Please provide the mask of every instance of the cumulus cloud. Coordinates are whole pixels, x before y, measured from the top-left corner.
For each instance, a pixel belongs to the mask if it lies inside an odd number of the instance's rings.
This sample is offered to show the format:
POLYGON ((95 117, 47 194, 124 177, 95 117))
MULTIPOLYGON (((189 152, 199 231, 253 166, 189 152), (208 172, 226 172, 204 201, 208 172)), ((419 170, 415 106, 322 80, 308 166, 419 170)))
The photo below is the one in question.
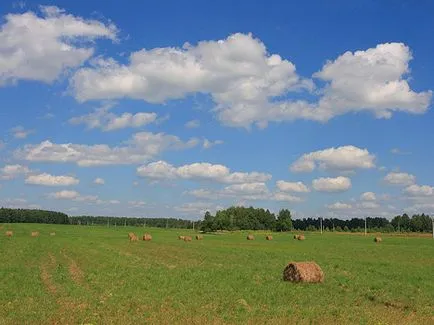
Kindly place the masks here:
POLYGON ((216 145, 224 144, 223 143, 223 141, 221 140, 209 141, 211 140, 205 139, 203 141, 203 147, 204 149, 208 149, 216 145))
POLYGON ((8 180, 13 179, 21 175, 25 175, 29 173, 30 173, 30 169, 26 166, 25 166, 18 164, 13 164, 11 165, 5 165, 4 167, 0 168, 0 180, 8 180))
POLYGON ((195 146, 200 142, 193 138, 185 142, 175 136, 162 133, 139 132, 133 135, 133 137, 123 145, 111 147, 104 144, 90 145, 66 143, 64 144, 57 144, 47 140, 35 145, 27 145, 22 148, 15 151, 15 157, 29 161, 40 162, 75 163, 82 167, 109 165, 132 164, 142 163, 151 159, 158 155, 162 152, 168 150, 180 150, 190 148, 195 146))
POLYGON ((76 72, 71 81, 71 88, 78 100, 83 101, 94 99, 110 99, 128 97, 154 103, 161 103, 169 100, 182 98, 193 93, 209 93, 216 105, 215 110, 220 121, 229 126, 248 127, 253 123, 263 128, 271 121, 280 121, 300 119, 316 120, 324 122, 336 116, 350 112, 369 111, 379 118, 389 118, 395 110, 416 114, 423 113, 428 109, 431 99, 431 91, 415 92, 411 89, 407 79, 409 72, 409 63, 412 58, 410 50, 404 43, 385 43, 363 51, 347 52, 332 61, 328 61, 313 77, 325 83, 324 88, 320 89, 318 99, 310 101, 291 99, 289 92, 314 89, 313 82, 299 77, 296 72, 295 65, 276 54, 269 54, 263 42, 249 34, 238 33, 217 41, 202 41, 195 45, 186 43, 182 48, 166 47, 162 48, 146 49, 131 53, 128 64, 122 64, 112 59, 99 59, 90 67, 83 68, 76 72))
POLYGON ((60 199, 71 200, 76 199, 80 196, 79 192, 78 192, 74 190, 63 190, 61 191, 60 191, 52 193, 49 194, 49 197, 56 199, 60 199))
POLYGON ((220 199, 234 198, 240 201, 258 200, 269 201, 301 202, 302 198, 288 194, 288 193, 278 191, 276 192, 271 192, 264 182, 256 182, 252 183, 235 184, 227 186, 220 190, 195 189, 185 193, 201 199, 217 200, 220 199))
POLYGON ((108 112, 112 105, 106 105, 89 114, 77 117, 74 117, 69 120, 69 123, 76 125, 82 124, 86 125, 88 129, 100 128, 104 131, 114 131, 125 128, 136 128, 157 122, 157 113, 152 113, 142 112, 134 114, 128 113, 126 112, 120 115, 108 112))
POLYGON ((376 201, 376 194, 372 192, 366 192, 361 194, 360 199, 362 201, 376 201))
POLYGON ((95 178, 93 182, 94 184, 99 185, 103 185, 105 184, 105 180, 101 178, 95 178))
POLYGON ((195 163, 176 167, 164 161, 157 161, 137 168, 137 174, 140 176, 155 180, 162 179, 183 179, 206 180, 222 183, 247 183, 264 182, 271 179, 271 175, 263 173, 255 172, 246 173, 242 172, 231 172, 229 168, 223 165, 206 163, 195 163))
POLYGON ((19 80, 35 80, 49 83, 55 80, 66 70, 80 66, 94 54, 93 42, 97 38, 116 39, 117 29, 113 24, 107 24, 94 20, 88 20, 65 13, 65 11, 54 6, 41 6, 39 15, 30 11, 20 14, 9 14, 4 17, 4 22, 0 30, 0 85, 15 82, 19 80))
POLYGON ((351 145, 334 148, 334 147, 305 154, 304 154, 289 167, 292 172, 310 172, 318 167, 322 169, 339 170, 347 171, 357 169, 367 169, 375 167, 375 156, 366 149, 362 149, 351 145))
POLYGON ((433 196, 434 194, 434 187, 426 185, 422 185, 412 184, 414 185, 410 185, 403 190, 405 194, 406 194, 413 197, 426 197, 433 196))
POLYGON ((411 153, 412 152, 406 151, 402 151, 401 149, 397 148, 393 148, 389 151, 393 154, 400 155, 410 155, 411 153))
POLYGON ((327 62, 319 72, 313 76, 327 82, 328 82, 323 95, 318 104, 318 113, 326 117, 351 112, 365 110, 371 111, 377 118, 391 118, 393 111, 402 111, 415 114, 424 113, 428 108, 431 98, 431 91, 417 93, 411 90, 408 81, 404 78, 409 72, 409 61, 413 58, 409 47, 402 43, 384 43, 365 51, 347 52, 340 56, 336 60, 327 62))
POLYGON ((67 186, 76 185, 80 182, 77 178, 70 176, 57 176, 51 175, 47 173, 42 173, 44 174, 32 175, 28 176, 25 181, 26 184, 40 185, 49 186, 67 186))
POLYGON ((280 191, 285 192, 290 192, 305 193, 310 192, 310 189, 303 183, 299 181, 297 182, 289 182, 281 180, 280 180, 276 182, 276 185, 280 191))
POLYGON ((331 210, 343 210, 352 209, 352 205, 347 203, 337 202, 334 203, 329 205, 326 205, 327 208, 331 210))
POLYGON ((350 189, 351 187, 351 181, 348 177, 338 176, 340 177, 332 178, 322 178, 314 179, 312 182, 312 186, 316 191, 325 192, 342 192, 350 189))
POLYGON ((417 178, 413 175, 407 173, 399 172, 390 172, 384 177, 384 181, 389 184, 394 185, 398 185, 407 186, 415 183, 417 178))
POLYGON ((30 134, 34 133, 34 130, 27 130, 23 127, 21 126, 17 126, 11 129, 11 131, 14 138, 19 139, 23 139, 27 138, 30 134))
POLYGON ((188 128, 198 128, 200 125, 200 121, 196 119, 192 120, 191 120, 186 123, 185 122, 185 127, 188 128))
POLYGON ((288 194, 290 193, 280 192, 275 192, 270 196, 270 200, 278 201, 293 202, 299 202, 303 201, 302 198, 295 196, 288 194))
POLYGON ((97 195, 83 195, 80 193, 74 190, 64 190, 56 192, 50 193, 49 193, 47 197, 58 200, 68 200, 90 204, 103 205, 116 205, 121 203, 119 200, 115 199, 108 200, 104 200, 100 199, 97 195))
POLYGON ((206 211, 211 211, 209 212, 213 213, 219 209, 221 209, 224 207, 213 205, 207 202, 194 202, 190 203, 185 203, 181 205, 177 206, 174 207, 175 210, 186 214, 191 214, 203 216, 206 211))

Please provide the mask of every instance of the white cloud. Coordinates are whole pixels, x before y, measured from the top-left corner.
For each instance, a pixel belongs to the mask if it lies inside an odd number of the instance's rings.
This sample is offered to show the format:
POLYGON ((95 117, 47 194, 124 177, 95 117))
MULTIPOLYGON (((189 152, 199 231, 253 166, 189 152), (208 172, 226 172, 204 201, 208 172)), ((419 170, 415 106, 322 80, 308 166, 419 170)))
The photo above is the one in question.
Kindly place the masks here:
POLYGON ((311 172, 317 167, 325 169, 349 171, 357 168, 366 169, 375 167, 375 156, 369 153, 368 149, 363 149, 349 145, 335 148, 334 147, 305 154, 304 154, 289 167, 292 172, 311 172))
POLYGON ((101 178, 95 178, 93 182, 94 184, 99 185, 103 185, 105 184, 105 180, 101 178))
POLYGON ((402 151, 402 150, 398 148, 394 148, 389 151, 393 154, 400 155, 409 155, 412 153, 408 151, 402 151))
POLYGON ((223 183, 229 183, 233 184, 238 183, 247 183, 264 182, 271 179, 271 175, 263 173, 255 172, 246 173, 242 172, 231 172, 229 168, 223 165, 206 163, 195 163, 178 167, 176 167, 164 161, 157 161, 137 168, 137 174, 140 176, 152 179, 183 179, 208 180, 223 183))
POLYGON ((413 197, 424 197, 433 196, 434 194, 434 187, 433 187, 426 185, 420 185, 412 184, 414 185, 410 185, 403 190, 405 194, 406 194, 413 197))
POLYGON ((185 122, 185 127, 188 128, 198 128, 200 125, 200 121, 196 119, 192 120, 191 120, 186 123, 185 122))
POLYGON ((211 140, 205 139, 203 141, 203 147, 204 149, 208 149, 216 145, 224 144, 223 143, 223 141, 221 140, 209 141, 211 140))
POLYGON ((325 87, 323 97, 319 100, 317 113, 325 117, 329 117, 350 112, 365 110, 373 112, 377 118, 390 118, 394 111, 402 111, 416 114, 425 112, 428 108, 431 98, 431 91, 417 93, 411 90, 405 76, 410 72, 408 64, 412 57, 410 49, 402 43, 384 43, 365 51, 347 52, 340 56, 334 61, 328 61, 315 76, 316 77, 330 83, 325 87))
POLYGON ((64 190, 60 191, 52 193, 49 194, 49 197, 56 199, 61 199, 70 200, 77 199, 80 195, 77 191, 71 190, 64 190))
POLYGON ((40 6, 41 16, 31 12, 26 12, 22 14, 9 14, 4 17, 5 22, 0 29, 0 84, 13 83, 19 80, 35 80, 49 83, 58 78, 61 74, 69 69, 78 67, 93 55, 94 49, 88 45, 93 44, 93 40, 100 38, 107 38, 115 40, 117 31, 115 26, 111 24, 107 25, 95 20, 88 20, 68 14, 56 7, 50 7, 40 6))
POLYGON ((227 186, 223 189, 223 193, 225 194, 234 195, 240 194, 247 195, 265 195, 269 192, 267 187, 265 183, 261 182, 256 182, 254 183, 249 183, 235 184, 227 186))
POLYGON ((70 200, 74 201, 79 202, 102 205, 107 204, 118 204, 121 202, 117 200, 102 200, 96 195, 83 195, 80 193, 74 190, 63 190, 57 192, 49 193, 48 196, 50 198, 60 200, 70 200))
POLYGON ((305 193, 310 192, 310 189, 303 183, 299 181, 297 182, 289 182, 281 180, 280 180, 276 182, 276 186, 278 187, 280 191, 285 192, 290 192, 305 193))
POLYGON ((206 211, 211 211, 209 212, 213 213, 218 210, 224 208, 221 206, 211 205, 210 203, 204 202, 193 202, 191 203, 185 203, 179 206, 174 207, 175 210, 186 214, 193 215, 197 215, 202 217, 206 211))
POLYGON ((23 139, 27 138, 30 134, 34 133, 34 130, 27 130, 23 127, 21 126, 17 126, 11 129, 14 138, 19 139, 23 139))
POLYGON ((47 173, 42 173, 44 174, 32 175, 28 176, 25 181, 26 184, 40 185, 49 186, 67 186, 76 185, 80 182, 77 178, 69 176, 57 176, 51 175, 47 173))
POLYGON ((339 202, 335 202, 335 203, 328 205, 326 205, 327 208, 331 210, 343 210, 352 209, 352 205, 350 204, 339 202))
POLYGON ((361 194, 360 199, 362 201, 376 201, 376 194, 372 192, 366 192, 361 194))
POLYGON ((410 71, 408 65, 412 57, 410 49, 402 43, 387 43, 378 45, 365 51, 347 52, 333 61, 329 61, 313 76, 327 84, 317 92, 319 96, 316 101, 292 100, 288 94, 292 91, 314 88, 312 80, 304 80, 297 75, 294 64, 276 54, 269 54, 264 44, 250 35, 240 34, 230 35, 227 39, 216 41, 202 41, 196 45, 186 44, 181 48, 167 47, 163 48, 145 49, 131 53, 128 64, 123 65, 112 59, 101 59, 95 62, 93 67, 79 69, 71 81, 71 87, 77 99, 81 101, 96 99, 110 99, 126 97, 143 100, 153 103, 161 103, 169 100, 182 98, 193 93, 209 93, 216 105, 215 110, 220 121, 229 126, 248 127, 254 124, 261 128, 266 127, 268 122, 301 119, 326 121, 336 116, 351 112, 368 111, 373 112, 377 118, 389 118, 395 110, 416 114, 423 113, 428 109, 432 95, 430 91, 417 93, 411 90, 406 78, 410 71))
POLYGON ((204 189, 196 189, 194 190, 193 190, 185 192, 185 193, 193 196, 198 198, 205 199, 214 199, 218 198, 216 195, 216 193, 212 191, 204 189))
POLYGON ((81 101, 96 99, 110 99, 126 97, 144 100, 153 103, 161 103, 167 100, 182 98, 191 93, 209 93, 216 104, 220 119, 227 124, 242 126, 261 121, 256 115, 266 111, 272 97, 285 95, 288 91, 305 87, 312 88, 311 82, 302 81, 297 75, 293 64, 275 54, 269 55, 264 44, 250 35, 237 33, 230 36, 226 39, 217 41, 203 41, 195 45, 186 44, 181 48, 166 47, 148 50, 144 49, 131 54, 127 65, 123 65, 111 59, 99 59, 92 68, 82 68, 72 77, 71 86, 77 99, 81 101), (244 111, 247 115, 240 115, 244 111))
POLYGON ((389 184, 394 185, 398 185, 407 186, 415 183, 417 178, 413 175, 407 173, 397 172, 390 172, 384 177, 384 181, 389 184))
POLYGON ((188 194, 198 198, 214 200, 232 198, 236 198, 239 202, 263 200, 264 201, 276 201, 299 202, 303 201, 300 197, 294 196, 284 192, 270 192, 265 183, 261 182, 254 183, 247 183, 230 185, 225 187, 221 190, 216 191, 203 189, 198 189, 186 192, 188 194))
POLYGON ((294 196, 287 193, 281 192, 276 192, 271 195, 270 200, 278 201, 297 202, 301 202, 302 200, 300 197, 294 196))
POLYGON ((2 168, 0 168, 0 179, 7 180, 13 179, 21 175, 25 175, 29 173, 30 173, 30 169, 27 167, 22 165, 16 164, 12 164, 14 165, 6 165, 2 168))
POLYGON ((136 208, 141 208, 145 206, 146 204, 147 203, 143 201, 139 201, 131 200, 133 201, 128 201, 128 205, 131 207, 136 208))
POLYGON ((85 124, 90 129, 99 128, 105 131, 113 131, 125 128, 136 128, 157 122, 157 113, 150 113, 142 112, 134 114, 126 112, 120 115, 109 112, 109 110, 112 106, 111 104, 102 107, 89 114, 77 117, 72 117, 69 121, 72 125, 85 124))
POLYGON ((312 182, 312 186, 316 191, 327 192, 342 192, 347 190, 351 188, 351 181, 348 177, 338 176, 340 177, 332 178, 322 178, 314 179, 312 182))
POLYGON ((151 159, 158 155, 162 152, 168 150, 179 150, 193 147, 198 144, 198 140, 193 138, 185 142, 175 136, 162 133, 139 132, 133 135, 133 137, 122 146, 111 147, 104 144, 92 145, 74 144, 70 143, 60 144, 55 144, 48 140, 42 142, 36 145, 27 145, 20 149, 15 151, 15 157, 29 161, 68 163, 75 163, 80 166, 84 167, 99 166, 103 165, 130 164, 142 163, 151 159))
POLYGON ((370 201, 366 201, 358 204, 358 207, 362 209, 376 209, 380 207, 380 205, 378 203, 370 201))

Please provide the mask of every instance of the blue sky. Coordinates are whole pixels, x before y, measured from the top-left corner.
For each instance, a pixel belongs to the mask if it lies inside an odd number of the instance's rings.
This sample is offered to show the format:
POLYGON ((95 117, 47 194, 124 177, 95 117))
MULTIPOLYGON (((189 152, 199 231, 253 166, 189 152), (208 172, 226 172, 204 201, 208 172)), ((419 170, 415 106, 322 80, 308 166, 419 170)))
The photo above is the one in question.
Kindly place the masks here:
POLYGON ((43 2, 1 2, 0 59, 0 205, 61 210, 72 215, 170 216, 198 219, 204 212, 239 204, 268 208, 273 211, 288 207, 299 217, 315 215, 346 217, 371 215, 391 217, 399 213, 434 212, 434 177, 431 171, 433 152, 430 143, 434 135, 432 105, 434 44, 428 41, 434 30, 430 14, 434 8, 431 2, 392 1, 330 2, 313 1, 293 2, 274 1, 205 3, 200 1, 121 4, 116 1, 47 1, 43 2))

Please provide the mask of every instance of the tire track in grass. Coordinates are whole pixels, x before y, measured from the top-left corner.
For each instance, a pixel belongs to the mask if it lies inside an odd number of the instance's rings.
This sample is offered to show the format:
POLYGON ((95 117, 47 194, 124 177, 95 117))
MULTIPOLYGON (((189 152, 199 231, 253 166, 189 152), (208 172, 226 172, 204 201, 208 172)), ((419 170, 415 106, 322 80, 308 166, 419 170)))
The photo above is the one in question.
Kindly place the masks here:
POLYGON ((54 282, 53 283, 51 272, 50 274, 49 269, 52 269, 56 264, 56 260, 55 256, 50 253, 48 254, 49 258, 49 263, 47 264, 42 264, 40 267, 40 275, 42 282, 49 293, 54 296, 57 292, 58 291, 57 287, 54 282))

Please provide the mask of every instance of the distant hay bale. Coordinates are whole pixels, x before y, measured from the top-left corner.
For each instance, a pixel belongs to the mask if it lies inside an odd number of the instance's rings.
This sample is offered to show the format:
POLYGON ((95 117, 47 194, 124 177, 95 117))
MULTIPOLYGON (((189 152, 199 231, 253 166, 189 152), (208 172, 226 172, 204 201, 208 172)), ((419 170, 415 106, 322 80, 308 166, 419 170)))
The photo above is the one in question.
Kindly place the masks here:
POLYGON ((299 239, 299 235, 297 234, 295 234, 293 238, 295 239, 299 239))
POLYGON ((298 235, 298 238, 296 239, 301 240, 305 240, 305 236, 303 235, 298 235))
POLYGON ((189 242, 192 241, 192 237, 190 236, 184 236, 184 240, 185 242, 189 242))
POLYGON ((38 231, 34 231, 32 232, 31 233, 31 237, 38 237, 39 236, 39 232, 38 231))
POLYGON ((152 240, 152 236, 150 234, 146 233, 143 235, 143 241, 150 241, 152 240))
POLYGON ((283 272, 283 281, 299 282, 316 283, 320 283, 324 281, 324 274, 319 265, 314 262, 290 262, 285 268, 283 272))
POLYGON ((375 237, 374 239, 374 243, 375 242, 377 243, 382 242, 382 238, 380 237, 375 237))
POLYGON ((138 241, 138 237, 133 233, 129 233, 128 236, 130 241, 138 241))
POLYGON ((51 236, 55 236, 57 234, 55 232, 51 232, 50 235, 51 236))
POLYGON ((250 234, 247 236, 247 240, 254 240, 254 236, 250 234))
POLYGON ((13 231, 6 231, 5 234, 7 237, 12 237, 13 235, 13 231))
POLYGON ((195 236, 196 240, 203 240, 203 235, 197 235, 195 236))
POLYGON ((269 235, 267 235, 266 238, 266 240, 273 240, 273 236, 269 235))
POLYGON ((185 236, 181 236, 181 235, 177 238, 180 240, 184 240, 185 238, 185 236))

